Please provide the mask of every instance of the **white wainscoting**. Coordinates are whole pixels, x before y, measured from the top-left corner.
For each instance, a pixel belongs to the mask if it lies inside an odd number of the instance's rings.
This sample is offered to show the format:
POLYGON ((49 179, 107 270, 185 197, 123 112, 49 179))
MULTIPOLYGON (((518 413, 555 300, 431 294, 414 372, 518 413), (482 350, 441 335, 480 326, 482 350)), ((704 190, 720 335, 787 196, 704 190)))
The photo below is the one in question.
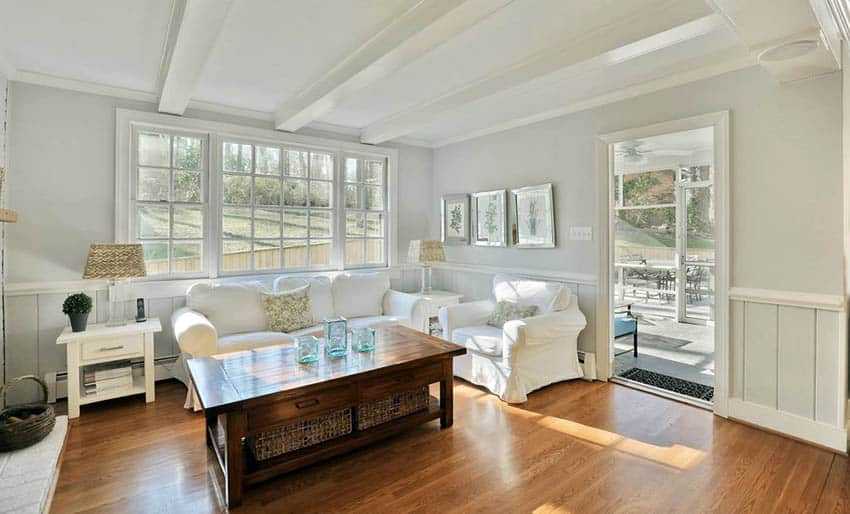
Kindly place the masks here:
POLYGON ((730 386, 729 416, 843 452, 847 450, 846 412, 847 406, 847 311, 842 296, 820 295, 755 289, 731 288, 730 293, 730 386))
MULTIPOLYGON (((12 377, 33 373, 43 378, 66 370, 65 348, 55 343, 57 337, 69 322, 61 309, 64 299, 70 294, 83 291, 93 298, 94 305, 88 323, 105 322, 108 317, 107 285, 101 281, 85 281, 81 281, 9 284, 6 288, 6 376, 12 377)), ((173 311, 185 305, 185 293, 193 283, 211 281, 203 280, 154 281, 137 282, 127 287, 126 313, 129 320, 135 316, 135 297, 146 298, 147 316, 161 318, 163 331, 155 335, 155 358, 176 357, 180 352, 171 328, 170 318, 173 311)), ((391 284, 394 289, 409 291, 418 289, 419 270, 408 267, 397 267, 390 270, 391 284)), ((37 385, 26 383, 8 392, 8 404, 33 401, 41 396, 37 385)), ((278 275, 265 275, 256 277, 229 278, 221 281, 259 281, 270 285, 278 275)), ((157 365, 157 379, 164 379, 172 376, 168 365, 157 365)), ((66 388, 62 382, 56 388, 57 397, 64 397, 66 388)))
POLYGON ((490 298, 493 276, 500 273, 527 278, 561 282, 568 286, 578 299, 579 308, 587 318, 587 326, 579 336, 579 349, 585 352, 595 354, 596 350, 596 310, 597 292, 596 277, 592 275, 564 272, 454 263, 445 262, 434 265, 434 288, 448 290, 463 294, 462 301, 470 301, 490 298))

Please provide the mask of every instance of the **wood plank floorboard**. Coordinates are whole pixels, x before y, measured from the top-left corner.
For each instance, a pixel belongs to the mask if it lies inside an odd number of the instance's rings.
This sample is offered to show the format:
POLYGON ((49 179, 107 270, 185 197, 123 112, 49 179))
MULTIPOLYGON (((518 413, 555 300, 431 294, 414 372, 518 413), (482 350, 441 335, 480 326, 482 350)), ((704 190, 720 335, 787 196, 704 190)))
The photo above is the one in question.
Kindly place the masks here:
MULTIPOLYGON (((455 384, 455 426, 441 431, 437 420, 370 447, 248 488, 238 513, 338 512, 363 513, 579 513, 810 512, 827 513, 850 512, 850 464, 846 457, 718 417, 700 409, 613 384, 578 381, 553 385, 533 394, 524 405, 507 405, 479 388, 458 380, 455 384)), ((141 398, 127 398, 83 407, 82 417, 72 421, 52 513, 225 513, 216 469, 204 443, 204 416, 182 409, 186 389, 175 380, 157 383, 157 402, 146 405, 141 398)))

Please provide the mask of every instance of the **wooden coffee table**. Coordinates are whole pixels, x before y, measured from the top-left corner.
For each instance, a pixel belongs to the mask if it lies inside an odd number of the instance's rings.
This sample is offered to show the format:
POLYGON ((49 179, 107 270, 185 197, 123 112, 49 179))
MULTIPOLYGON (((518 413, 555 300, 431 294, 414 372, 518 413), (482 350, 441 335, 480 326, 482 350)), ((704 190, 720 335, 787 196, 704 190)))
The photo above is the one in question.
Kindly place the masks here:
POLYGON ((453 357, 466 354, 465 348, 395 324, 377 329, 377 348, 369 353, 350 352, 346 357, 335 359, 324 357, 314 364, 304 365, 296 363, 294 346, 289 345, 269 347, 255 350, 188 360, 188 368, 206 417, 206 441, 213 452, 225 478, 226 500, 230 508, 240 504, 244 487, 363 446, 439 417, 442 429, 450 427, 453 421, 453 357), (359 403, 440 382, 440 399, 432 397, 427 409, 363 430, 354 430, 351 434, 262 461, 255 460, 246 444, 248 437, 277 427, 349 407, 355 412, 359 403))

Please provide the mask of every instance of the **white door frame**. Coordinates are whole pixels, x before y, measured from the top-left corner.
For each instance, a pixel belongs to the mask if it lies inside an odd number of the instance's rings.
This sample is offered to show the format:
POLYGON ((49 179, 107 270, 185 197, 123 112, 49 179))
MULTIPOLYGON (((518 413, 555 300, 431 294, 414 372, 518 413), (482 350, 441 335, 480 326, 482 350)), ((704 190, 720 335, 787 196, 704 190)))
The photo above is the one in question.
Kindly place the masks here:
POLYGON ((611 258, 614 241, 612 214, 614 205, 613 189, 610 185, 611 145, 615 143, 711 126, 714 132, 714 182, 716 234, 715 347, 715 392, 713 404, 715 414, 726 417, 728 412, 729 384, 729 327, 728 323, 729 257, 729 111, 720 111, 677 120, 600 135, 596 141, 597 163, 597 220, 600 237, 599 250, 599 279, 596 319, 598 320, 596 338, 597 372, 600 378, 606 379, 612 376, 612 351, 613 319, 611 307, 614 296, 614 267, 611 258))

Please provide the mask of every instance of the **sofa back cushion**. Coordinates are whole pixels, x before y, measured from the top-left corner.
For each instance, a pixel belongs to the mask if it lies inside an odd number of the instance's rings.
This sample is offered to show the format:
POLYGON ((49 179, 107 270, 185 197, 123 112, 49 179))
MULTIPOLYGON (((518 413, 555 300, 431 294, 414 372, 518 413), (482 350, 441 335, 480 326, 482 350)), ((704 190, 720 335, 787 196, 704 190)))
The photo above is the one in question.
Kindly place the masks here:
POLYGON ((280 292, 293 290, 305 286, 309 286, 308 292, 313 318, 316 323, 335 317, 333 298, 330 281, 327 277, 321 276, 315 277, 280 277, 275 280, 274 285, 274 292, 280 292))
POLYGON ((187 306, 205 315, 213 325, 220 337, 244 332, 265 331, 268 327, 261 296, 261 286, 257 283, 223 284, 212 285, 204 283, 192 285, 187 294, 187 306))
POLYGON ((571 299, 571 290, 561 283, 532 280, 504 275, 496 275, 493 280, 493 295, 496 302, 511 302, 525 307, 536 306, 538 315, 547 314, 551 312, 564 310, 569 306, 571 299))
POLYGON ((333 280, 332 287, 334 306, 337 315, 349 318, 368 316, 379 316, 383 314, 383 299, 390 286, 389 276, 385 273, 366 273, 362 274, 340 274, 333 280))

